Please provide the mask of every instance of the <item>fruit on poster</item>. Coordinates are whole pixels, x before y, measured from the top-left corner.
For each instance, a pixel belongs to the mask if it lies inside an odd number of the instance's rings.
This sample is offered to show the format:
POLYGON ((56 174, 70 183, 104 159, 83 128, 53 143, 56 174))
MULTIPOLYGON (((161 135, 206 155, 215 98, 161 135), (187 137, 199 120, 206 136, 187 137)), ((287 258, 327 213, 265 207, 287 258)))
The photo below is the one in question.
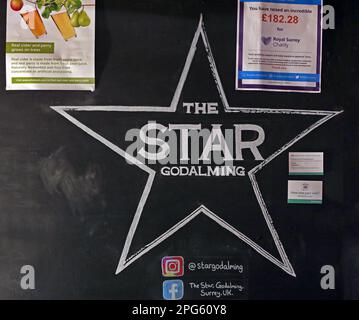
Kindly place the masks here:
POLYGON ((77 9, 72 15, 71 20, 71 22, 72 26, 77 28, 80 27, 87 27, 91 24, 91 20, 84 8, 79 12, 77 9))
POLYGON ((81 27, 88 27, 90 25, 91 21, 89 17, 85 11, 84 8, 79 15, 78 22, 81 27))
POLYGON ((11 9, 15 11, 20 11, 22 8, 24 4, 22 0, 12 0, 10 3, 11 9))
POLYGON ((78 28, 76 27, 80 27, 79 20, 78 22, 79 16, 80 15, 77 9, 73 14, 71 18, 71 22, 72 26, 78 28))

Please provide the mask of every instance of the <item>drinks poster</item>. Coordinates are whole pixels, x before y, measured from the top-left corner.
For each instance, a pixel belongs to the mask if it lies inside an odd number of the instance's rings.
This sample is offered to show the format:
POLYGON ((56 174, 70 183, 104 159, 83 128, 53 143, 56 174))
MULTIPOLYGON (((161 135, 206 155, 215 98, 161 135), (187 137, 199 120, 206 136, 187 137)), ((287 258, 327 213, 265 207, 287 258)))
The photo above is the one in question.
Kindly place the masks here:
POLYGON ((7 17, 7 39, 6 46, 7 90, 38 90, 42 89, 49 90, 94 90, 95 73, 94 69, 95 39, 95 0, 50 0, 33 0, 29 1, 13 0, 8 0, 7 17))

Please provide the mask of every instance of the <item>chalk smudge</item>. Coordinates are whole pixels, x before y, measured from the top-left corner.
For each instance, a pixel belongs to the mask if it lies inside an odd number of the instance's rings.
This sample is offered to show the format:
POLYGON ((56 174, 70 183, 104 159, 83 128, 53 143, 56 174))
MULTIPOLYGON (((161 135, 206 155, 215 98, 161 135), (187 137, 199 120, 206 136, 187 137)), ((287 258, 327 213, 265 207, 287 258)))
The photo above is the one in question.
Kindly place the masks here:
POLYGON ((85 212, 97 210, 105 207, 105 202, 103 194, 103 175, 100 166, 90 162, 81 165, 81 169, 77 168, 74 162, 69 155, 69 152, 63 146, 46 159, 41 162, 40 175, 43 183, 46 189, 51 195, 64 197, 68 204, 74 214, 79 214, 82 216, 85 212))

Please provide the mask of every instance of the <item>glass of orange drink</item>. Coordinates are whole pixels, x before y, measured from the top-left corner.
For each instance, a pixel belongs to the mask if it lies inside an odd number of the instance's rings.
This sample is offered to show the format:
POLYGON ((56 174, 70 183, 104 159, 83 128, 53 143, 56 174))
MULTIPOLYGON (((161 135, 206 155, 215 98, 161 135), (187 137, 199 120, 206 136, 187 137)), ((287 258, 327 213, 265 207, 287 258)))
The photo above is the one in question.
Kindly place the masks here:
POLYGON ((65 41, 67 41, 77 36, 75 29, 72 25, 71 22, 68 12, 65 10, 62 11, 53 13, 51 16, 58 29, 65 41))
POLYGON ((36 7, 32 9, 20 13, 23 19, 32 33, 36 38, 39 38, 47 33, 45 26, 39 12, 36 7))

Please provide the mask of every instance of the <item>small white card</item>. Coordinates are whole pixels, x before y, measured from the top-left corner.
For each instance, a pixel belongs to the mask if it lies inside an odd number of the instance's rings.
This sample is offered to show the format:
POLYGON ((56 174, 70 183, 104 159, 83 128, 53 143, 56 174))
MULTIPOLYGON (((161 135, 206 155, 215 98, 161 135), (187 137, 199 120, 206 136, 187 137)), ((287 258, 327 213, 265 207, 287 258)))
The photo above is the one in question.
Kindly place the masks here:
POLYGON ((288 181, 288 204, 323 204, 323 181, 288 181))
POLYGON ((324 152, 290 152, 289 155, 289 175, 324 175, 324 152))

